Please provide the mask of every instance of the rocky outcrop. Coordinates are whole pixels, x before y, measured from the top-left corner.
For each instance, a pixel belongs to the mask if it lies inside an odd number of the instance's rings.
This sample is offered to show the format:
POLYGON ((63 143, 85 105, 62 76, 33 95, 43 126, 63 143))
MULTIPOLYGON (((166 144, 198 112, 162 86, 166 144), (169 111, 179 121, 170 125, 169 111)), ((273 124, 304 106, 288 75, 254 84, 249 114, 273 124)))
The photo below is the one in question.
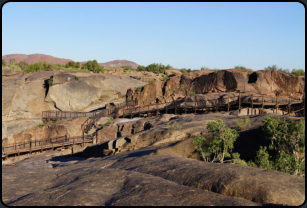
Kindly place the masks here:
POLYGON ((85 121, 88 118, 84 117, 79 117, 81 118, 69 119, 64 119, 48 126, 38 127, 32 128, 16 134, 2 139, 2 143, 3 145, 8 144, 24 142, 35 141, 43 140, 49 138, 54 138, 63 136, 67 135, 69 137, 78 136, 82 135, 81 126, 85 121))
POLYGON ((20 205, 40 206, 49 205, 55 206, 62 205, 94 206, 103 205, 131 205, 146 206, 153 205, 222 206, 250 206, 273 205, 284 205, 299 206, 303 204, 305 199, 305 179, 280 172, 251 167, 232 164, 214 164, 185 158, 166 155, 149 155, 157 148, 149 148, 101 158, 83 159, 75 155, 67 156, 52 155, 51 151, 47 153, 35 155, 23 161, 13 163, 18 167, 8 166, 2 166, 2 201, 9 206, 20 205))
POLYGON ((118 76, 114 76, 107 74, 98 74, 94 75, 86 73, 62 73, 54 75, 53 80, 53 86, 49 87, 49 91, 46 98, 46 101, 53 103, 57 108, 63 111, 88 111, 89 109, 103 107, 101 106, 116 100, 121 99, 125 97, 126 92, 128 88, 134 86, 136 87, 144 84, 143 82, 139 81, 126 77, 118 76), (115 86, 114 83, 118 83, 115 86))
POLYGON ((10 73, 5 71, 2 75, 2 121, 9 121, 21 119, 28 119, 42 117, 42 111, 54 110, 71 111, 90 111, 99 108, 104 107, 106 103, 125 98, 126 92, 129 87, 137 87, 145 84, 145 83, 131 78, 106 74, 97 74, 76 72, 62 73, 50 71, 23 74, 19 72, 14 72, 10 73), (49 80, 53 77, 53 85, 49 86, 49 80))
POLYGON ((301 76, 297 76, 279 71, 273 71, 261 70, 253 72, 252 70, 234 69, 227 70, 212 71, 202 70, 196 72, 192 72, 181 75, 176 75, 165 81, 159 82, 145 86, 142 90, 136 88, 132 88, 127 91, 127 97, 131 99, 137 98, 141 104, 152 104, 162 102, 168 102, 172 101, 172 98, 176 99, 180 97, 188 97, 192 94, 200 94, 234 92, 238 92, 250 94, 255 94, 276 95, 276 93, 280 96, 287 96, 292 93, 292 95, 300 95, 305 92, 305 77, 301 76))

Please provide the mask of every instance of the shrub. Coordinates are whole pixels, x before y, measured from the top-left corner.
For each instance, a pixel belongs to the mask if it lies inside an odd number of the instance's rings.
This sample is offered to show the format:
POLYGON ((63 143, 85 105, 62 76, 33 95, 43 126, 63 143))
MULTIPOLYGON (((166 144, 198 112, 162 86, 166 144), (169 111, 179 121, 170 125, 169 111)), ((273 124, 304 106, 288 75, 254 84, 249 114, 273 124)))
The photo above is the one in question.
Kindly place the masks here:
POLYGON ((275 160, 274 168, 277 170, 290 173, 296 175, 300 175, 300 176, 305 174, 303 166, 305 165, 305 161, 299 158, 298 152, 305 153, 305 120, 295 121, 291 119, 289 122, 285 122, 285 118, 283 121, 280 119, 274 119, 266 115, 264 120, 262 122, 261 130, 266 139, 268 139, 270 142, 269 148, 277 153, 277 156, 275 156, 275 160))
POLYGON ((168 78, 168 76, 163 76, 165 77, 161 78, 161 81, 166 81, 168 78))
POLYGON ((109 126, 112 122, 114 119, 112 116, 107 122, 102 125, 104 127, 109 126))
POLYGON ((166 66, 161 64, 154 63, 149 65, 146 67, 141 65, 140 64, 136 70, 139 71, 147 71, 157 73, 164 73, 164 71, 171 68, 171 66, 169 65, 166 66))
POLYGON ((232 158, 232 163, 234 164, 243 165, 247 166, 248 165, 244 160, 240 159, 240 154, 238 153, 233 153, 232 156, 233 160, 232 158))
POLYGON ((15 59, 10 59, 10 65, 14 65, 16 61, 15 59))
POLYGON ((77 76, 74 77, 76 78, 74 79, 79 80, 79 77, 77 76))
POLYGON ((211 153, 208 149, 209 149, 209 145, 207 144, 206 143, 206 139, 203 137, 196 137, 193 142, 194 146, 194 152, 192 153, 199 153, 205 162, 209 162, 210 161, 210 157, 211 153))
POLYGON ((134 69, 128 66, 122 66, 122 69, 123 67, 125 72, 128 71, 133 71, 134 69))
POLYGON ((210 68, 206 67, 201 67, 200 71, 201 70, 212 70, 210 68))
POLYGON ((151 83, 153 83, 157 80, 153 79, 150 79, 149 82, 151 83))
POLYGON ((305 76, 305 71, 302 69, 297 69, 299 70, 293 69, 291 73, 292 74, 293 74, 297 76, 305 76))
POLYGON ((268 148, 264 147, 260 146, 259 152, 258 150, 257 153, 257 157, 255 161, 255 164, 259 167, 264 168, 270 170, 273 168, 273 165, 271 161, 270 162, 271 157, 270 156, 266 150, 268 148))
POLYGON ((87 70, 91 71, 95 73, 103 72, 106 70, 103 67, 99 66, 97 61, 96 60, 90 61, 92 60, 88 61, 86 62, 88 63, 84 63, 81 68, 82 69, 89 69, 87 70))
POLYGON ((240 69, 249 70, 244 66, 238 65, 234 67, 236 69, 240 69))
POLYGON ((249 116, 245 116, 247 117, 241 117, 236 121, 237 129, 240 130, 245 130, 251 127, 250 120, 249 116))
POLYGON ((49 122, 43 123, 44 122, 40 122, 36 127, 40 128, 39 127, 49 126, 50 125, 49 122))
POLYGON ((6 66, 6 63, 4 59, 2 59, 2 66, 6 66))
POLYGON ((195 94, 195 92, 193 92, 189 93, 190 96, 194 96, 195 94))
POLYGON ((53 77, 51 77, 48 81, 49 86, 52 86, 53 84, 53 77))
POLYGON ((180 130, 182 127, 182 125, 178 124, 175 122, 174 121, 173 125, 170 126, 168 122, 167 127, 167 129, 170 130, 180 130))

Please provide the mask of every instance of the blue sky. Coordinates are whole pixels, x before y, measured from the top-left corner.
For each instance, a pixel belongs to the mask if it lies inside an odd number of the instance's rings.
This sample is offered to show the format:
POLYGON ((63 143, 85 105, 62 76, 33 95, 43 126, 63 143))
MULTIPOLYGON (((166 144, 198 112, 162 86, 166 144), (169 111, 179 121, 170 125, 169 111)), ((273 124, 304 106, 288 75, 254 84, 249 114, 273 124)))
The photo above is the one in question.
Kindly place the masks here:
POLYGON ((38 53, 50 55, 61 58, 67 58, 76 61, 86 61, 95 59, 100 63, 120 59, 126 59, 146 66, 153 63, 169 64, 176 68, 184 68, 199 69, 203 66, 211 68, 227 69, 239 64, 257 71, 271 65, 292 69, 305 69, 305 7, 299 2, 270 2, 231 3, 188 2, 167 3, 163 2, 155 3, 133 3, 77 2, 73 3, 53 2, 42 3, 10 2, 2 6, 2 55, 13 54, 31 54, 38 53))

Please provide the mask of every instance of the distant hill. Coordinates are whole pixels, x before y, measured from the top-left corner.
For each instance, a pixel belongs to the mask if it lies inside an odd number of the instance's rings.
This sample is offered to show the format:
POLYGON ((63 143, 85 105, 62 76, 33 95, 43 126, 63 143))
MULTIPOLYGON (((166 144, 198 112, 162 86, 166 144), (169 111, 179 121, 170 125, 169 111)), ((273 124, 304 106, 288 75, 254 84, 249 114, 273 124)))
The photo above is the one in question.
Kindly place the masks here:
MULTIPOLYGON (((42 62, 46 62, 54 64, 59 64, 64 65, 70 61, 73 61, 70 59, 66 59, 54 57, 49 55, 41 54, 32 54, 28 55, 24 54, 8 54, 10 55, 6 55, 2 56, 2 60, 3 58, 8 65, 11 59, 15 59, 17 64, 21 61, 23 61, 29 64, 33 63, 42 62)), ((128 66, 134 69, 136 69, 139 65, 134 62, 126 60, 115 60, 113 61, 103 63, 99 63, 100 66, 113 67, 128 66)), ((79 62, 82 63, 86 63, 86 61, 82 61, 84 62, 79 62)))
POLYGON ((7 55, 1 56, 3 57, 1 58, 5 60, 8 65, 11 59, 15 59, 17 64, 18 63, 21 61, 23 61, 29 64, 33 63, 42 62, 47 62, 53 64, 59 64, 64 65, 70 61, 73 61, 70 59, 66 59, 54 57, 49 55, 39 54, 32 54, 28 55, 24 54, 11 54, 7 55))

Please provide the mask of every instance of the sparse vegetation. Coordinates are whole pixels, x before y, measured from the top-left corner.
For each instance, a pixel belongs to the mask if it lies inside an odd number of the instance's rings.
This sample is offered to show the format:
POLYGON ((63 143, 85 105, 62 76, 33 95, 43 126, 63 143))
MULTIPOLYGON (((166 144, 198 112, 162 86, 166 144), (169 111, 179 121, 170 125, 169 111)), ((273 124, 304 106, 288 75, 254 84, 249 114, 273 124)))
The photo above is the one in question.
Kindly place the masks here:
POLYGON ((236 121, 237 129, 240 130, 245 130, 251 127, 250 120, 249 116, 245 116, 247 117, 241 117, 236 121))
POLYGON ((190 96, 194 96, 195 94, 195 92, 190 92, 189 94, 190 96))
POLYGON ((124 70, 124 72, 130 71, 134 71, 134 69, 128 66, 122 66, 122 67, 124 70))
POLYGON ((77 76, 74 77, 76 78, 74 79, 79 80, 79 77, 77 76))
POLYGON ((244 66, 238 65, 233 68, 238 69, 242 69, 247 70, 249 69, 244 66))
POLYGON ((287 73, 296 75, 297 76, 305 76, 305 70, 301 69, 292 69, 291 73, 289 69, 286 69, 278 68, 277 65, 273 65, 271 66, 265 67, 264 69, 266 70, 279 71, 287 73))
POLYGON ((169 122, 167 125, 167 129, 170 130, 180 130, 182 127, 182 125, 178 124, 175 122, 174 121, 173 125, 169 125, 169 122))
POLYGON ((4 59, 2 59, 2 66, 6 66, 6 63, 4 59))
POLYGON ((97 61, 95 60, 91 61, 92 60, 88 61, 89 62, 83 64, 81 68, 82 69, 86 69, 95 73, 103 72, 106 70, 103 67, 99 66, 97 61))
POLYGON ((154 83, 156 80, 152 78, 152 79, 149 80, 150 83, 154 83))
POLYGON ((41 122, 36 126, 38 128, 46 126, 49 126, 51 124, 48 122, 45 123, 41 122))
POLYGON ((146 67, 141 65, 140 64, 136 70, 137 71, 147 71, 157 73, 164 73, 164 71, 171 68, 171 66, 169 65, 166 66, 161 64, 154 63, 149 65, 146 67))
POLYGON ((166 81, 168 78, 168 76, 165 76, 159 80, 163 81, 166 81))
POLYGON ((52 86, 53 84, 53 77, 51 77, 48 81, 49 86, 52 86))
POLYGON ((112 122, 114 119, 112 116, 107 122, 102 125, 104 127, 109 126, 112 122))
MULTIPOLYGON (((305 153, 305 120, 302 119, 299 121, 290 120, 289 123, 281 119, 274 119, 266 115, 264 120, 262 121, 262 125, 260 128, 262 132, 264 137, 270 141, 269 149, 274 152, 271 156, 267 151, 267 146, 261 146, 257 153, 257 157, 255 159, 255 165, 269 170, 274 170, 283 172, 291 174, 302 177, 305 177, 305 156, 302 158, 299 157, 299 153, 305 153)), ((254 166, 250 160, 247 165, 254 166)))

